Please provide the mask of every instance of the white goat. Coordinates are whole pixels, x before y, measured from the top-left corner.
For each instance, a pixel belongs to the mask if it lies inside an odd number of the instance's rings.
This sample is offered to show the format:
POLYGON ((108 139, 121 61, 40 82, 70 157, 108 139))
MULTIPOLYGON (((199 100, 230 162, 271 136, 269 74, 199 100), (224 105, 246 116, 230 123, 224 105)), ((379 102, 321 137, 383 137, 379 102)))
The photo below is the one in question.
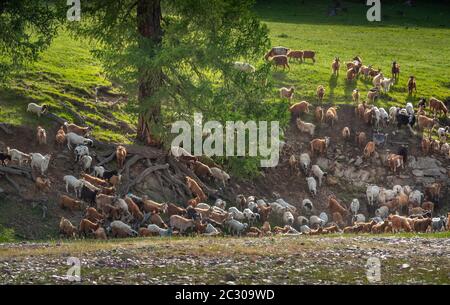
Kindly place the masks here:
POLYGON ((313 197, 316 196, 317 192, 317 185, 316 181, 314 177, 307 177, 306 179, 308 186, 308 188, 310 192, 313 197))
POLYGON ((102 179, 105 171, 105 168, 102 166, 95 166, 93 171, 93 175, 96 177, 101 177, 102 179))
POLYGON ((374 185, 369 185, 366 190, 366 194, 368 202, 369 205, 373 206, 375 202, 377 202, 378 197, 380 190, 380 189, 378 186, 374 185))
POLYGON ((7 149, 7 154, 11 157, 11 161, 17 161, 21 167, 23 162, 23 161, 30 160, 30 158, 31 158, 29 154, 26 154, 16 149, 10 149, 8 146, 7 149))
POLYGON ((381 87, 382 87, 385 94, 388 92, 389 92, 391 86, 394 84, 395 80, 392 78, 386 78, 382 80, 381 81, 381 87))
POLYGON ((222 181, 224 188, 226 185, 226 181, 228 181, 230 180, 230 176, 224 171, 216 167, 212 167, 210 168, 212 176, 216 179, 220 181, 222 181))
POLYGON ((234 61, 233 66, 236 70, 242 71, 248 73, 254 73, 256 70, 254 66, 248 63, 244 62, 235 62, 234 61))
POLYGON ((288 225, 293 225, 294 221, 294 217, 292 213, 286 208, 286 209, 283 214, 283 223, 288 225))
POLYGON ((359 210, 360 206, 359 200, 355 198, 356 199, 353 199, 350 205, 350 209, 353 213, 355 216, 359 210))
POLYGON ((84 171, 86 171, 91 167, 92 161, 92 157, 88 155, 83 155, 85 156, 81 157, 80 161, 82 165, 84 171))
POLYGON ((40 106, 35 103, 29 103, 27 107, 27 112, 31 112, 37 114, 39 118, 40 116, 48 111, 48 107, 49 106, 45 105, 40 106))
POLYGON ((41 173, 41 175, 44 175, 45 171, 47 171, 50 159, 51 156, 47 154, 48 155, 43 156, 42 154, 38 153, 32 153, 30 154, 31 158, 31 167, 40 169, 41 173))
POLYGON ((240 211, 235 207, 231 207, 228 209, 228 213, 235 219, 240 220, 244 220, 245 218, 245 217, 244 213, 240 211))
POLYGON ((75 196, 78 198, 81 193, 81 190, 83 185, 83 181, 80 180, 71 175, 67 175, 63 177, 63 180, 66 184, 66 192, 69 193, 69 185, 73 187, 74 188, 75 196))
POLYGON ((300 164, 303 171, 305 175, 307 175, 309 171, 309 166, 310 168, 311 161, 310 157, 308 153, 302 153, 300 156, 300 164))
POLYGON ((87 146, 83 145, 79 145, 75 147, 74 152, 76 159, 74 160, 79 161, 80 161, 83 156, 89 156, 89 150, 87 146))
POLYGON ((80 145, 86 145, 90 144, 91 146, 93 145, 93 141, 91 140, 78 135, 75 133, 71 132, 66 134, 67 144, 67 146, 69 150, 72 149, 72 145, 70 144, 74 144, 75 146, 80 145))
POLYGON ((231 234, 236 233, 239 237, 243 231, 247 229, 248 225, 247 223, 242 223, 234 219, 229 219, 224 222, 225 224, 229 229, 231 234))
POLYGON ((314 176, 317 177, 317 178, 319 182, 319 188, 322 184, 322 178, 327 175, 327 173, 322 171, 319 166, 315 164, 315 165, 312 166, 311 169, 314 176))

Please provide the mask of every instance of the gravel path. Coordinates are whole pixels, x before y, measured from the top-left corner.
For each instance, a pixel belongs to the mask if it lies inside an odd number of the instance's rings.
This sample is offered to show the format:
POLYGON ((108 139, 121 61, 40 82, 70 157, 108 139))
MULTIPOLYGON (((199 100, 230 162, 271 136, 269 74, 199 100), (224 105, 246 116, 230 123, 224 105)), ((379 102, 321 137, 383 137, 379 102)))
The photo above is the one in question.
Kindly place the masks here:
POLYGON ((358 236, 354 237, 290 237, 281 237, 255 239, 245 238, 183 238, 169 240, 157 239, 117 240, 105 242, 85 241, 45 243, 0 244, 0 284, 66 284, 70 283, 85 284, 325 284, 346 283, 359 284, 370 283, 367 277, 368 270, 366 266, 369 258, 379 259, 380 265, 380 280, 375 282, 381 284, 416 284, 431 283, 450 284, 450 238, 410 238, 358 236), (67 263, 69 257, 75 257, 80 260, 81 282, 71 282, 66 275, 70 267, 67 263))

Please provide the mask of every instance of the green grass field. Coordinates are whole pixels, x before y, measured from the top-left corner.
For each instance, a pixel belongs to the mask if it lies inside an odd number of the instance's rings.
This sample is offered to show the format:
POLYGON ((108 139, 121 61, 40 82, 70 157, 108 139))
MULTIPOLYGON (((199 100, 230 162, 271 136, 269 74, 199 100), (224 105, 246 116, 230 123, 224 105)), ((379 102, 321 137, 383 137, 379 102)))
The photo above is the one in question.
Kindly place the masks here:
MULTIPOLYGON (((382 4, 382 22, 369 23, 366 19, 367 6, 350 2, 343 2, 343 7, 347 10, 333 17, 327 16, 328 1, 258 1, 255 7, 257 13, 269 28, 272 45, 282 45, 295 49, 309 49, 317 52, 317 63, 292 63, 290 72, 274 72, 276 86, 285 86, 294 85, 296 89, 296 100, 304 99, 314 102, 317 85, 324 85, 326 89, 325 101, 331 103, 351 103, 351 92, 356 87, 360 89, 364 98, 372 85, 370 81, 346 82, 344 68, 337 79, 331 76, 331 62, 336 55, 344 62, 357 55, 362 57, 364 64, 370 64, 390 74, 391 61, 395 60, 401 64, 401 75, 399 81, 387 96, 383 96, 378 102, 381 107, 390 104, 404 104, 406 100, 416 100, 422 96, 427 97, 434 96, 442 100, 450 97, 450 73, 446 62, 450 52, 450 24, 448 19, 450 8, 444 4, 422 3, 412 8, 399 4, 382 4), (417 77, 418 91, 417 96, 408 97, 406 88, 407 78, 410 74, 417 77)), ((93 135, 100 139, 118 141, 128 141, 133 139, 132 135, 124 133, 121 128, 109 129, 92 122, 115 124, 103 113, 111 111, 109 105, 103 102, 95 103, 94 86, 111 84, 103 75, 100 64, 90 55, 88 42, 74 40, 66 33, 62 31, 50 48, 42 54, 41 60, 14 76, 12 84, 8 84, 0 89, 0 121, 4 122, 32 126, 49 124, 43 120, 38 121, 36 117, 26 112, 26 104, 32 101, 49 104, 53 112, 72 121, 72 115, 61 105, 62 101, 74 111, 91 120, 91 124, 96 126, 93 135)), ((136 117, 122 107, 112 111, 113 116, 131 125, 135 123, 136 117)), ((273 97, 268 97, 269 101, 277 103, 277 95, 274 91, 273 97)))
POLYGON ((382 5, 382 22, 368 22, 366 18, 367 7, 360 3, 342 2, 347 11, 332 17, 326 16, 329 1, 287 1, 274 3, 270 1, 260 1, 257 6, 257 12, 269 27, 272 46, 280 45, 299 50, 313 50, 317 52, 315 65, 309 60, 304 64, 292 63, 290 72, 275 72, 275 78, 280 86, 294 85, 296 89, 296 100, 316 101, 315 91, 318 85, 323 85, 326 89, 325 101, 331 103, 351 103, 351 93, 354 88, 359 88, 362 97, 366 97, 368 90, 373 87, 371 81, 360 81, 348 83, 345 79, 344 61, 349 61, 358 54, 366 65, 371 64, 375 68, 381 68, 390 78, 392 61, 397 61, 401 67, 400 79, 387 96, 383 96, 377 103, 381 106, 403 104, 408 100, 417 100, 422 96, 427 97, 434 96, 442 100, 450 97, 450 72, 445 62, 450 52, 450 23, 448 18, 450 8, 444 4, 420 3, 412 9, 401 4, 393 5, 382 5), (416 96, 408 97, 406 84, 409 75, 416 75, 418 91, 416 96), (331 62, 337 55, 341 60, 341 70, 338 78, 331 77, 331 62))

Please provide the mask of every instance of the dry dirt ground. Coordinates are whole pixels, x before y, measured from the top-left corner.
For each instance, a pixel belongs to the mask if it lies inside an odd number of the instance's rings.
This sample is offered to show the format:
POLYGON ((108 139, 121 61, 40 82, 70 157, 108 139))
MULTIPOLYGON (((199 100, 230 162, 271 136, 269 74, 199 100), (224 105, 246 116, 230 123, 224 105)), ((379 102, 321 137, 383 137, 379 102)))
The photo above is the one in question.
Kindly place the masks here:
POLYGON ((82 241, 16 244, 5 244, 0 246, 0 284, 202 284, 366 284, 370 283, 383 284, 450 284, 450 238, 441 238, 370 236, 310 236, 279 236, 258 239, 244 238, 184 238, 162 239, 158 238, 97 242, 93 241, 83 242, 82 241), (80 270, 81 282, 70 282, 66 276, 70 267, 67 263, 69 257, 77 257, 80 261, 80 270), (380 259, 380 281, 370 282, 367 277, 369 270, 367 264, 369 258, 380 259))

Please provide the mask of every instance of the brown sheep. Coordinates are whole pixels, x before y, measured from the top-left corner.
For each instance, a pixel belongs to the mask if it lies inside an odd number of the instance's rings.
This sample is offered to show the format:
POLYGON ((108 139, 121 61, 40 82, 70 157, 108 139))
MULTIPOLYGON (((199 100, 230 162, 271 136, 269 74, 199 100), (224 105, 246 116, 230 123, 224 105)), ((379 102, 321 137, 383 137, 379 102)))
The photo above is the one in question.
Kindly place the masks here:
POLYGON ((413 223, 414 231, 416 232, 420 232, 424 233, 427 232, 428 227, 431 225, 432 221, 432 219, 427 217, 428 218, 419 219, 415 219, 413 223))
POLYGON ((298 61, 299 59, 301 63, 303 60, 303 51, 297 50, 292 50, 287 53, 287 57, 290 59, 296 59, 298 61))
POLYGON ((129 212, 131 213, 135 220, 142 221, 144 217, 143 213, 140 210, 138 206, 130 197, 126 196, 124 199, 128 207, 129 212))
POLYGON ((125 160, 127 155, 127 151, 125 147, 121 145, 118 145, 116 149, 116 156, 118 167, 119 169, 123 168, 125 160))
POLYGON ((272 57, 271 57, 270 61, 274 64, 277 69, 278 66, 282 66, 283 67, 283 71, 286 67, 289 69, 290 69, 288 61, 288 57, 285 55, 276 55, 272 57))
POLYGON ((388 220, 391 221, 392 225, 392 232, 395 233, 399 232, 402 229, 407 232, 411 232, 411 227, 409 222, 407 218, 402 216, 396 215, 392 215, 392 214, 388 216, 388 220))
POLYGON ((104 228, 100 227, 95 231, 93 233, 96 239, 106 240, 107 238, 107 236, 104 228))
POLYGON ((324 111, 322 107, 318 106, 317 106, 315 110, 315 119, 318 123, 322 123, 324 118, 324 111))
POLYGON ((203 177, 205 178, 212 177, 212 175, 210 167, 206 165, 199 161, 195 161, 193 162, 194 170, 195 174, 199 177, 203 177))
POLYGON ((57 133, 55 137, 55 142, 60 146, 64 145, 66 139, 66 135, 62 126, 61 126, 57 133))
POLYGON ((80 176, 85 180, 98 187, 109 187, 109 183, 102 179, 95 177, 92 176, 85 173, 81 173, 80 176))
POLYGON ((436 115, 437 114, 443 112, 444 115, 447 115, 448 110, 444 103, 441 101, 433 97, 431 97, 429 101, 430 110, 436 115))
POLYGON ((436 119, 429 118, 423 115, 418 115, 417 121, 419 130, 422 130, 426 128, 428 129, 432 129, 434 126, 438 126, 439 125, 439 121, 436 119))
POLYGON ((94 223, 87 219, 83 219, 80 221, 79 228, 79 232, 80 236, 86 236, 92 233, 97 230, 100 226, 98 223, 94 223))
POLYGON ((51 186, 51 182, 48 178, 38 177, 37 176, 35 183, 35 185, 38 190, 39 191, 43 192, 44 191, 49 191, 51 186))
POLYGON ((186 179, 186 183, 188 187, 194 195, 194 196, 199 197, 199 199, 203 201, 207 199, 207 197, 197 182, 188 176, 186 176, 185 179, 186 179))
POLYGON ((186 209, 183 208, 176 205, 172 203, 168 203, 167 209, 167 213, 169 217, 173 215, 181 215, 179 216, 186 214, 186 209))
POLYGON ((367 143, 364 149, 364 151, 363 153, 365 158, 369 158, 374 154, 375 150, 375 143, 372 141, 371 141, 367 143))
POLYGON ((58 202, 60 207, 64 209, 66 208, 72 211, 72 212, 75 210, 80 210, 82 205, 82 202, 78 200, 72 198, 66 195, 61 195, 58 202))
POLYGON ((325 94, 325 88, 321 85, 320 84, 317 88, 316 92, 319 102, 322 102, 325 94))
POLYGON ((318 152, 320 155, 325 154, 329 144, 329 137, 325 137, 324 139, 317 139, 319 138, 314 139, 310 142, 311 156, 311 158, 314 154, 314 152, 318 152))
POLYGON ((331 66, 332 68, 332 72, 334 75, 338 75, 339 73, 340 65, 340 61, 339 57, 336 57, 333 61, 331 66))
POLYGON ((63 234, 68 237, 74 237, 76 236, 77 228, 74 226, 72 224, 69 220, 63 217, 61 217, 59 225, 59 230, 61 234, 63 234))
POLYGON ((350 133, 350 129, 348 127, 344 127, 342 131, 342 135, 343 139, 347 141, 349 140, 351 135, 350 133))
POLYGON ((85 213, 85 218, 91 221, 92 222, 99 222, 103 221, 104 218, 96 209, 92 207, 87 207, 85 213))
POLYGON ((294 119, 300 116, 301 113, 309 113, 309 109, 310 103, 309 103, 305 101, 301 101, 301 102, 296 103, 289 107, 289 111, 291 112, 291 117, 294 119))
POLYGON ((337 200, 335 196, 331 195, 329 196, 328 197, 328 207, 330 210, 331 214, 335 213, 336 212, 340 213, 343 217, 346 217, 349 213, 346 208, 343 207, 337 200))
POLYGON ((357 134, 356 139, 357 145, 361 148, 365 147, 367 140, 366 134, 364 132, 360 132, 358 133, 357 134))
POLYGON ((413 92, 414 89, 416 93, 417 92, 416 81, 414 76, 410 76, 408 82, 407 86, 408 88, 408 92, 410 96, 413 92))
POLYGON ((311 60, 315 63, 316 59, 315 61, 315 53, 314 51, 306 50, 308 51, 303 51, 303 60, 308 59, 313 59, 311 60))
POLYGON ((47 137, 45 129, 40 126, 38 126, 37 129, 37 136, 38 144, 40 145, 47 144, 47 137))

